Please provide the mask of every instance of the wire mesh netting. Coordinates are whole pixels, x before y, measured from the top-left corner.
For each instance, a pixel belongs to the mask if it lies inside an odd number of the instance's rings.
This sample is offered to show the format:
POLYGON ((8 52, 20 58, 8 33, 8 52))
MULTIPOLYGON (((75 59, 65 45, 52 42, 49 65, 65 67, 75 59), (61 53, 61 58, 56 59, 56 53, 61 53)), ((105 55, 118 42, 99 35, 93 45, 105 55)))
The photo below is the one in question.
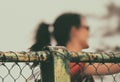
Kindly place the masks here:
MULTIPOLYGON (((0 82, 41 82, 41 61, 46 62, 46 60, 49 60, 50 54, 58 56, 64 57, 72 62, 74 62, 74 65, 69 68, 74 70, 75 66, 79 66, 80 70, 78 70, 80 77, 84 78, 86 78, 81 81, 83 82, 94 82, 89 80, 87 80, 92 78, 91 75, 94 77, 95 82, 107 82, 105 81, 114 82, 119 82, 120 78, 120 58, 120 53, 116 52, 117 53, 105 53, 81 52, 75 53, 77 52, 65 52, 67 51, 63 49, 57 50, 46 51, 30 52, 1 52, 0 55, 0 82), (32 67, 34 61, 38 62, 38 64, 36 67, 32 67), (64 54, 66 55, 63 55, 64 54), (82 65, 83 64, 85 65, 82 65), (84 80, 86 81, 83 81, 84 80)), ((58 73, 61 73, 61 69, 57 69, 58 73)), ((61 65, 60 63, 63 62, 59 60, 60 64, 59 62, 58 64, 61 65)), ((46 70, 50 69, 48 68, 44 69, 46 70)), ((45 75, 48 77, 49 77, 49 75, 45 75)), ((79 79, 79 76, 76 76, 76 78, 78 77, 79 79)), ((60 75, 63 76, 65 75, 60 75)), ((81 82, 80 80, 79 82, 81 82)))
MULTIPOLYGON (((1 63, 0 66, 0 82, 40 82, 40 69, 39 65, 36 67, 32 69, 31 68, 32 63, 1 63)), ((105 81, 110 82, 119 82, 120 78, 120 73, 114 73, 116 74, 104 75, 98 75, 94 76, 95 82, 107 82, 105 81)), ((97 68, 95 66, 96 72, 97 74, 97 69, 98 69, 100 65, 104 65, 105 68, 106 66, 106 70, 107 68, 109 73, 110 68, 105 65, 105 64, 106 63, 102 64, 103 63, 99 64, 97 68)), ((110 65, 112 66, 111 67, 115 64, 114 63, 110 65)), ((87 65, 89 66, 93 65, 91 64, 92 65, 87 65)), ((119 63, 118 66, 120 67, 119 63)))
POLYGON ((7 63, 3 62, 1 63, 0 64, 0 82, 37 82, 39 80, 40 76, 40 70, 39 66, 35 67, 36 68, 31 68, 32 63, 28 62, 30 63, 9 63, 11 62, 7 63))

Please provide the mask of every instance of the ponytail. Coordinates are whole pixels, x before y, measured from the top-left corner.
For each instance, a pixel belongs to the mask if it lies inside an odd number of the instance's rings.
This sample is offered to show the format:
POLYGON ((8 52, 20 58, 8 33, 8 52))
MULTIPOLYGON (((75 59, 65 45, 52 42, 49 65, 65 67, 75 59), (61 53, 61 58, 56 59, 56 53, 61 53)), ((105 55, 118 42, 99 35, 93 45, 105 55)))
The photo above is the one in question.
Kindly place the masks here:
POLYGON ((44 46, 46 46, 50 45, 50 33, 48 29, 48 28, 50 25, 43 22, 44 23, 41 23, 38 27, 37 31, 36 32, 35 39, 35 43, 31 46, 30 51, 37 51, 42 50, 44 46))

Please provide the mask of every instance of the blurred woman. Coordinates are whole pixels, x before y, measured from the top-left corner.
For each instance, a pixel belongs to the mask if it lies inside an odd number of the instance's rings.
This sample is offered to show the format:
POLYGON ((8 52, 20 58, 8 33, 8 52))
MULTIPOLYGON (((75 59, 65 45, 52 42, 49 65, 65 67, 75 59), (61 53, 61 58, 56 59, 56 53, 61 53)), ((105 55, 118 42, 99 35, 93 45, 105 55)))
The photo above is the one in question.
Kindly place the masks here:
MULTIPOLYGON (((86 23, 85 17, 82 16, 82 15, 75 13, 65 13, 58 17, 53 24, 49 24, 45 23, 44 22, 40 24, 36 33, 35 40, 35 42, 30 49, 32 51, 36 51, 43 50, 41 49, 45 46, 51 45, 51 37, 52 35, 55 39, 57 43, 57 46, 64 46, 66 47, 68 51, 74 52, 78 52, 82 50, 82 49, 86 49, 89 48, 88 42, 89 34, 89 28, 86 23), (51 33, 49 31, 49 27, 51 26, 54 27, 54 31, 53 31, 51 36, 51 33)), ((106 74, 119 72, 120 70, 119 66, 116 64, 113 65, 110 69, 111 72, 108 72, 108 70, 105 66, 101 64, 99 68, 97 69, 97 73, 95 67, 99 66, 98 65, 98 63, 94 63, 94 65, 89 65, 88 63, 84 63, 80 62, 77 64, 71 61, 70 66, 71 82, 94 82, 92 75, 104 75, 106 74)), ((108 63, 106 65, 109 67, 112 65, 108 63)), ((34 65, 35 67, 35 64, 34 65)))

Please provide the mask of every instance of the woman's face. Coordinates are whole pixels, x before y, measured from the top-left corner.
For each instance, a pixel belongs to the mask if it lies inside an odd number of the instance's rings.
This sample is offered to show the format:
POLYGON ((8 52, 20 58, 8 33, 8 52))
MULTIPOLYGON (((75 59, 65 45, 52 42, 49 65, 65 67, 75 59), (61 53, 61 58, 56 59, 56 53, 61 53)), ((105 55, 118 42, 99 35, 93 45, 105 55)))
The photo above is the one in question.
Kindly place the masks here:
POLYGON ((85 49, 89 47, 88 43, 89 31, 89 27, 88 27, 84 18, 82 18, 81 21, 81 26, 80 27, 75 29, 74 27, 73 35, 75 36, 71 36, 74 38, 71 38, 77 41, 75 42, 77 42, 81 45, 83 49, 85 49))

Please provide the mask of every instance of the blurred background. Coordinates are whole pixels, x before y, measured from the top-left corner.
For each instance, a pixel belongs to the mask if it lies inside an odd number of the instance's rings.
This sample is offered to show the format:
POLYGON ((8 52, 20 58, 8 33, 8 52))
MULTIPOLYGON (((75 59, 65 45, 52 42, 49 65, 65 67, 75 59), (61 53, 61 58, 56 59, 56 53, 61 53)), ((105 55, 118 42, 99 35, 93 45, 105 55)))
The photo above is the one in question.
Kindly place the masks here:
MULTIPOLYGON (((120 0, 74 0, 51 0, 53 1, 47 0, 4 0, 0 0, 0 51, 28 51, 28 48, 33 44, 34 34, 38 24, 42 21, 44 21, 52 24, 56 18, 58 16, 66 12, 75 12, 83 14, 85 17, 86 15, 87 22, 90 27, 90 35, 89 42, 90 48, 82 51, 102 51, 109 52, 116 51, 120 51, 120 0)), ((110 81, 114 76, 110 77, 106 76, 108 77, 102 77, 106 80, 104 81, 110 81)), ((97 81, 98 82, 99 82, 99 77, 94 77, 97 81)))

